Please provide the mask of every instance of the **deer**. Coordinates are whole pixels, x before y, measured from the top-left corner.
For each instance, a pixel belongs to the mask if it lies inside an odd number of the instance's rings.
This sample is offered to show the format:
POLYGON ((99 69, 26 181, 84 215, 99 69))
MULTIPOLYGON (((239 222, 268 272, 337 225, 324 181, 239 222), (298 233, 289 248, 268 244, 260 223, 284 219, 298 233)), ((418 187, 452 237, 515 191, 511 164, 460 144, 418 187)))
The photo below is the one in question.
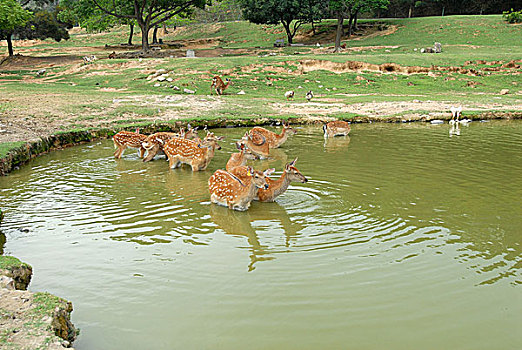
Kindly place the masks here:
POLYGON ((163 152, 163 148, 166 142, 171 139, 177 137, 187 139, 196 139, 200 142, 197 132, 197 128, 192 128, 189 126, 186 132, 182 127, 179 133, 167 132, 160 132, 149 135, 143 144, 143 146, 147 151, 147 156, 143 160, 143 162, 147 162, 153 159, 158 153, 163 152))
POLYGON ((226 80, 226 85, 223 81, 219 76, 214 76, 212 80, 211 89, 211 96, 214 88, 217 94, 218 95, 222 95, 225 89, 229 86, 230 82, 230 81, 228 78, 224 79, 226 80))
POLYGON ((267 184, 266 177, 272 173, 275 169, 268 169, 263 172, 256 171, 251 167, 246 167, 246 174, 245 178, 241 179, 234 175, 224 170, 220 169, 216 170, 210 178, 208 182, 211 202, 219 205, 226 206, 230 209, 241 211, 246 211, 249 207, 259 188, 269 189, 269 185, 267 184))
MULTIPOLYGON (((287 163, 283 172, 279 179, 273 180, 267 177, 268 189, 258 189, 257 193, 254 199, 263 202, 274 202, 277 197, 286 192, 291 182, 298 182, 305 183, 309 181, 307 179, 295 166, 297 158, 291 162, 287 163)), ((245 180, 247 176, 247 166, 241 166, 231 169, 229 172, 241 180, 245 180)))
POLYGON ((173 169, 178 167, 182 164, 187 164, 191 166, 193 172, 198 171, 205 170, 214 156, 216 147, 219 151, 221 148, 218 143, 223 137, 216 137, 212 132, 207 132, 207 136, 202 141, 198 142, 191 140, 180 138, 173 138, 167 141, 163 148, 163 150, 169 161, 169 167, 173 169))
POLYGON ((253 139, 258 142, 263 140, 259 140, 256 138, 256 134, 263 135, 268 143, 270 149, 277 148, 281 146, 288 138, 288 137, 297 133, 298 132, 289 125, 290 124, 283 123, 283 129, 281 134, 277 134, 262 127, 255 127, 251 129, 250 134, 253 139))
POLYGON ((225 169, 228 171, 236 167, 245 165, 247 160, 250 159, 254 159, 257 157, 243 144, 239 144, 241 143, 235 142, 237 148, 238 148, 239 152, 235 153, 232 153, 228 161, 227 162, 225 169))
POLYGON ((145 151, 143 144, 147 138, 147 136, 139 133, 139 129, 137 129, 136 132, 122 131, 119 132, 113 136, 113 141, 117 151, 114 152, 114 156, 116 159, 120 159, 124 151, 127 147, 136 148, 138 149, 138 154, 140 158, 143 158, 145 151))
POLYGON ((342 121, 336 120, 338 121, 334 121, 328 122, 329 123, 323 125, 323 129, 324 135, 325 138, 329 137, 340 136, 346 136, 350 133, 351 127, 350 129, 350 125, 348 122, 342 121))
POLYGON ((256 156, 260 159, 267 159, 269 156, 269 152, 270 148, 268 143, 265 137, 260 134, 256 134, 256 139, 261 140, 258 142, 254 141, 252 136, 247 131, 242 139, 237 143, 242 144, 247 147, 246 148, 250 150, 250 152, 256 156))

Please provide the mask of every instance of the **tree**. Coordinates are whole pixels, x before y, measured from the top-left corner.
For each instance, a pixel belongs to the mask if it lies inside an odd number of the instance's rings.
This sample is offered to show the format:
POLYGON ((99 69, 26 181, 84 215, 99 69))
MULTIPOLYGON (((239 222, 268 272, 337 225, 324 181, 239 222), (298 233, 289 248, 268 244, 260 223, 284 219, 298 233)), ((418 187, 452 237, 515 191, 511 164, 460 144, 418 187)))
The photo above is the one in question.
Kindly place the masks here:
POLYGON ((14 52, 13 51, 11 36, 17 27, 23 26, 31 19, 32 15, 31 11, 24 10, 20 4, 15 0, 0 0, 0 40, 7 40, 9 56, 13 56, 14 52))
POLYGON ((293 43, 293 39, 298 29, 302 24, 308 22, 302 4, 303 0, 241 0, 240 4, 243 10, 243 16, 250 22, 258 24, 271 24, 275 25, 280 23, 284 28, 286 32, 289 45, 293 43))
POLYGON ((195 8, 203 8, 208 0, 115 0, 92 0, 99 9, 105 13, 117 18, 135 20, 141 29, 142 35, 142 51, 147 52, 149 48, 148 34, 150 29, 167 21, 176 16, 189 16, 195 8), (120 7, 121 3, 128 4, 132 4, 134 11, 131 15, 126 10, 127 6, 120 7))
POLYGON ((331 12, 337 19, 337 26, 334 52, 340 52, 341 48, 341 39, 343 32, 343 23, 345 18, 349 18, 348 36, 351 36, 353 24, 359 13, 372 11, 386 7, 390 0, 329 0, 328 6, 331 12))
POLYGON ((69 36, 67 29, 72 28, 72 23, 58 20, 58 15, 61 10, 58 6, 54 11, 35 11, 32 19, 28 21, 26 25, 15 28, 14 34, 20 39, 39 39, 43 40, 47 38, 51 38, 58 42, 63 39, 68 40, 69 36))
POLYGON ((319 22, 326 17, 327 11, 327 2, 322 0, 301 0, 302 4, 303 17, 304 17, 307 23, 311 23, 314 36, 316 33, 316 29, 314 25, 315 22, 319 22))

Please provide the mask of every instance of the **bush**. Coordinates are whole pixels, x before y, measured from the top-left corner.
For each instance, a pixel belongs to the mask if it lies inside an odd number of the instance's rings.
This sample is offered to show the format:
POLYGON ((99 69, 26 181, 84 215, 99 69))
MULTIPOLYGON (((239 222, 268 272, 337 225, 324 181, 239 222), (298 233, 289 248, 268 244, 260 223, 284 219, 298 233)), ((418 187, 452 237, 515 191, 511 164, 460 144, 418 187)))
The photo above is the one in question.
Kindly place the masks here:
POLYGON ((503 14, 503 19, 509 23, 522 23, 522 10, 518 11, 518 12, 511 9, 511 11, 504 11, 503 14))

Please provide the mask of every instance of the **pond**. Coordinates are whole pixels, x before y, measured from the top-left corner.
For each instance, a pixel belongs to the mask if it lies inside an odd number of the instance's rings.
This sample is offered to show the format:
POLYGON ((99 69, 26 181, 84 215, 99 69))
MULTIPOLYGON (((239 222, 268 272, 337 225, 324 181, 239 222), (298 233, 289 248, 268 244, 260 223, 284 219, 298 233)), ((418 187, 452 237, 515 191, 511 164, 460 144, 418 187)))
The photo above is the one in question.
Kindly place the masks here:
POLYGON ((522 123, 517 121, 495 121, 462 127, 460 136, 449 137, 449 125, 403 124, 353 125, 351 136, 324 140, 319 126, 297 127, 298 132, 267 160, 251 162, 257 169, 275 167, 279 176, 285 163, 299 157, 296 166, 309 180, 307 184, 295 183, 274 203, 253 203, 248 212, 236 212, 210 203, 207 182, 214 170, 223 167, 245 129, 219 129, 214 132, 227 138, 206 171, 194 173, 187 167, 170 171, 162 158, 149 163, 140 162, 134 150, 126 150, 121 160, 114 160, 112 140, 104 140, 42 155, 0 181, 0 200, 7 216, 0 227, 7 240, 2 250, 34 265, 34 274, 30 289, 54 293, 74 302, 73 323, 82 330, 74 346, 78 349, 379 349, 514 349, 522 345, 522 271, 522 123))

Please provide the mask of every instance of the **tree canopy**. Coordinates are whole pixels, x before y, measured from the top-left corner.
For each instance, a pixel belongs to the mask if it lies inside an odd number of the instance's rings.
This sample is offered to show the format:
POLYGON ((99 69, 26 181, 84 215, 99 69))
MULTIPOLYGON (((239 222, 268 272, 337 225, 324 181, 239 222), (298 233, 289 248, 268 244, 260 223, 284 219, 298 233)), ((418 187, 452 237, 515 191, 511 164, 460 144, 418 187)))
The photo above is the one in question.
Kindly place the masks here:
POLYGON ((10 56, 14 55, 12 46, 11 37, 15 29, 18 27, 24 26, 32 17, 32 13, 26 10, 15 0, 0 0, 0 39, 7 40, 8 46, 8 51, 10 56))

